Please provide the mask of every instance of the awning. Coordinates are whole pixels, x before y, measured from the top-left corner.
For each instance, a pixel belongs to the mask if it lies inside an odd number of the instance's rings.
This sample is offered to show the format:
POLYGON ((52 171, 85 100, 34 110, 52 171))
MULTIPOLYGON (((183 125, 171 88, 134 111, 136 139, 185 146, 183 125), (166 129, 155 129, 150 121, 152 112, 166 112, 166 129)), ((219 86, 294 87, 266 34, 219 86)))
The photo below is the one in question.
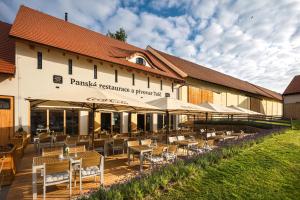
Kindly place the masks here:
POLYGON ((229 105, 230 108, 238 110, 244 112, 245 114, 252 115, 264 115, 261 113, 259 113, 251 110, 236 106, 231 105, 230 107, 229 105))
POLYGON ((195 113, 201 113, 212 112, 212 110, 208 108, 206 108, 202 106, 197 105, 185 102, 182 101, 177 99, 168 97, 163 97, 165 98, 161 98, 151 101, 150 101, 146 103, 156 107, 157 107, 162 110, 167 111, 170 113, 184 114, 195 113))
POLYGON ((210 103, 206 102, 208 103, 203 103, 198 105, 208 109, 212 110, 212 112, 222 114, 245 114, 244 112, 231 108, 217 104, 210 103))
POLYGON ((79 87, 75 89, 57 89, 53 91, 49 92, 41 92, 33 96, 25 98, 30 101, 32 107, 56 107, 84 109, 108 110, 115 111, 159 111, 159 108, 148 104, 133 98, 118 94, 114 92, 92 87, 79 87))

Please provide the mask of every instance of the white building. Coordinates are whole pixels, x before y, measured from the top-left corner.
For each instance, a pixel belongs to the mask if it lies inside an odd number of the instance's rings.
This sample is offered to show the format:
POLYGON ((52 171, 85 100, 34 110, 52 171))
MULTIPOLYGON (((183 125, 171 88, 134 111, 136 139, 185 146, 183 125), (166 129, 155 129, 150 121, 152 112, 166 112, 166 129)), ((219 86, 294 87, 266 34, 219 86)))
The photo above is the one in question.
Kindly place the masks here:
MULTIPOLYGON (((9 109, 1 113, 2 129, 2 136, 12 133, 20 127, 33 132, 38 128, 45 128, 70 134, 89 134, 92 121, 88 111, 70 110, 55 108, 34 108, 26 98, 33 98, 46 92, 50 93, 55 90, 72 91, 76 94, 84 96, 83 87, 98 87, 103 90, 109 90, 113 92, 133 97, 144 102, 166 96, 177 97, 175 85, 184 81, 174 73, 164 64, 158 60, 147 51, 125 43, 107 37, 89 30, 31 9, 22 5, 12 26, 1 22, 1 28, 7 32, 1 39, 6 41, 6 47, 13 46, 15 59, 11 59, 11 64, 7 63, 2 71, 0 79, 0 92, 3 108, 9 104, 9 109), (9 118, 5 125, 2 119, 9 118)), ((136 114, 120 113, 102 112, 95 115, 95 127, 97 131, 103 130, 120 132, 128 132, 128 127, 132 130, 141 129, 154 131, 162 127, 161 115, 157 118, 157 114, 136 114)), ((63 99, 68 100, 67 94, 63 99)))

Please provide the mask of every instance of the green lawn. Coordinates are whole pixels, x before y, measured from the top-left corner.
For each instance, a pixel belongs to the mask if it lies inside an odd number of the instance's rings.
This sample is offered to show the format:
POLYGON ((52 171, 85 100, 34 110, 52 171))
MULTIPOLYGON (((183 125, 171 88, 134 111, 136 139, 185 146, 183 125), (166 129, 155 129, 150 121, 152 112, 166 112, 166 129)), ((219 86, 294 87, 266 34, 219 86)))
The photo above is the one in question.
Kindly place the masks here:
POLYGON ((175 184, 174 186, 169 186, 166 192, 158 192, 150 196, 150 199, 203 199, 300 199, 300 130, 291 130, 284 134, 274 136, 266 139, 261 143, 245 149, 240 153, 234 157, 228 160, 223 160, 218 164, 210 166, 205 169, 199 169, 188 179, 175 184))

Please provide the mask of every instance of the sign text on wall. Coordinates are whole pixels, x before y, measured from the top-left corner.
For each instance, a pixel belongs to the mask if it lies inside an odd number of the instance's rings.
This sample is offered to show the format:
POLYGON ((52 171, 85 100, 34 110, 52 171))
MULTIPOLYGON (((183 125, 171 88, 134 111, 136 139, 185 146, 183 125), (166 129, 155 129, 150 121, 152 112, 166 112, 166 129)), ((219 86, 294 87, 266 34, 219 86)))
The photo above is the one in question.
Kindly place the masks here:
POLYGON ((149 91, 138 89, 136 89, 125 87, 116 86, 108 84, 100 84, 95 81, 85 81, 77 80, 73 78, 71 78, 71 82, 70 80, 71 85, 85 86, 90 87, 98 87, 102 89, 108 90, 112 90, 122 92, 131 93, 137 95, 146 95, 161 96, 161 92, 153 91, 149 91))

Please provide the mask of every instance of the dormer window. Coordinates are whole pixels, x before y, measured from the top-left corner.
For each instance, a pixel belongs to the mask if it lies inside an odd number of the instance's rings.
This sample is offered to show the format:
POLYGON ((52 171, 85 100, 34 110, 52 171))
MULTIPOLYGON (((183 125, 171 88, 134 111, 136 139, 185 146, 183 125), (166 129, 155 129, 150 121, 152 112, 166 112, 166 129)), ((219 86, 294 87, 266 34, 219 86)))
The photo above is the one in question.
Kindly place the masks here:
POLYGON ((136 60, 136 64, 143 65, 144 65, 145 67, 146 63, 145 59, 141 57, 137 57, 136 60))

